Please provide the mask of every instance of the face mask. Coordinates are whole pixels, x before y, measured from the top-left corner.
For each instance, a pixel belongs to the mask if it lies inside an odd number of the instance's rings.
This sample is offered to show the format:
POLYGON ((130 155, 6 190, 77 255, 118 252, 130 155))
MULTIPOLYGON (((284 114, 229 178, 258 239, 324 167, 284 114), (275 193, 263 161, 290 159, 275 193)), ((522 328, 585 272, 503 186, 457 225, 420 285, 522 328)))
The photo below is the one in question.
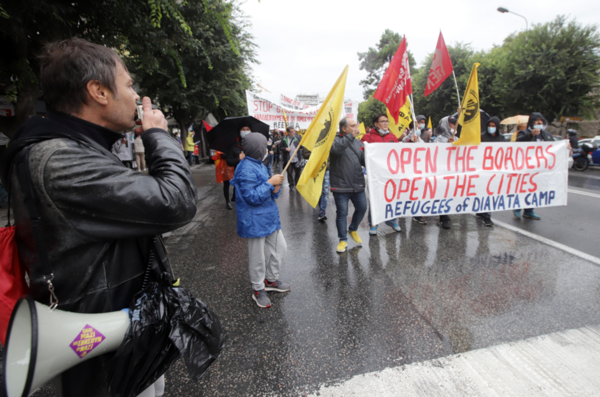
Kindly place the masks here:
POLYGON ((488 133, 490 134, 494 134, 496 131, 496 127, 488 127, 488 133))
POLYGON ((425 128, 425 124, 419 124, 420 128, 420 129, 424 129, 425 128))
POLYGON ((241 131, 240 134, 241 137, 243 138, 247 136, 247 135, 251 133, 251 131, 241 131))
POLYGON ((421 136, 421 132, 423 132, 419 129, 417 129, 416 134, 416 135, 420 137, 421 136))
POLYGON ((534 130, 535 129, 539 129, 541 130, 543 129, 543 125, 537 124, 539 125, 533 125, 534 130))
POLYGON ((389 129, 388 131, 381 130, 383 129, 378 129, 378 132, 383 135, 387 135, 389 133, 389 129))

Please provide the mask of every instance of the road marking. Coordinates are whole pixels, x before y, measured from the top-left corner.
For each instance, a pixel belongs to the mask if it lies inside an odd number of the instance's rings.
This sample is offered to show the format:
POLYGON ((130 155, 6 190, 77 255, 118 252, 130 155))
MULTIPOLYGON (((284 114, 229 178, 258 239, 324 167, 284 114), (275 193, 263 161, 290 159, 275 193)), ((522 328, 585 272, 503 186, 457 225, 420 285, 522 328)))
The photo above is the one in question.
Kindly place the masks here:
POLYGON ((593 256, 573 248, 541 236, 522 229, 508 224, 498 220, 494 218, 493 222, 497 225, 501 226, 512 231, 516 232, 543 243, 562 250, 568 253, 579 257, 600 266, 600 258, 593 256))
POLYGON ((591 197, 598 198, 600 198, 600 194, 593 193, 585 191, 568 188, 568 192, 591 197))
POLYGON ((451 396, 546 396, 551 395, 572 396, 597 395, 600 388, 600 362, 597 358, 600 354, 600 326, 596 325, 558 332, 445 357, 360 375, 333 385, 322 385, 318 391, 310 396, 342 397, 365 396, 432 396, 436 395, 451 396))
POLYGON ((591 175, 587 174, 579 174, 570 172, 569 175, 569 177, 575 177, 580 178, 591 179, 600 180, 600 176, 591 175))

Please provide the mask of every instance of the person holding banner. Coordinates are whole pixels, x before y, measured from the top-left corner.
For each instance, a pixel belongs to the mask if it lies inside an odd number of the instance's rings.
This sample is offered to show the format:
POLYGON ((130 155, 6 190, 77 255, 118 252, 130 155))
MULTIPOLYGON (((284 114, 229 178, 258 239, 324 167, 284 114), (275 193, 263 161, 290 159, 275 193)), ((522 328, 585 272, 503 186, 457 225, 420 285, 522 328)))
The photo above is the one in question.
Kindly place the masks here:
MULTIPOLYGON (((292 127, 288 127, 287 130, 288 135, 281 140, 280 149, 283 156, 283 164, 287 164, 293 154, 300 143, 301 137, 296 134, 296 130, 292 127)), ((302 162, 303 156, 301 148, 291 160, 291 164, 287 170, 287 174, 289 187, 293 192, 302 172, 302 167, 297 167, 298 162, 302 162)))
MULTIPOLYGON (((492 143, 496 142, 498 143, 505 142, 504 138, 500 132, 500 119, 497 117, 492 117, 487 125, 486 131, 482 132, 481 137, 481 143, 487 142, 492 143)), ((484 225, 490 227, 494 225, 491 219, 491 212, 487 212, 483 213, 476 213, 476 216, 482 218, 484 225)))
POLYGON ((367 210, 367 200, 365 192, 365 180, 362 168, 365 164, 365 158, 363 144, 356 137, 359 133, 358 125, 353 119, 342 118, 339 123, 339 132, 335 138, 330 151, 330 181, 336 207, 336 224, 339 242, 335 252, 342 253, 347 250, 347 232, 349 232, 353 240, 358 246, 362 246, 362 241, 356 231, 367 210), (355 209, 350 226, 347 228, 348 204, 350 200, 353 204, 355 209))
MULTIPOLYGON (((361 141, 368 143, 398 143, 397 137, 391 133, 388 127, 389 125, 389 120, 386 114, 380 113, 375 115, 372 119, 374 126, 369 133, 364 135, 361 141)), ((397 232, 402 231, 396 219, 392 221, 386 221, 385 223, 397 232)), ((373 225, 371 221, 371 216, 369 212, 368 217, 370 228, 369 235, 377 235, 377 225, 373 225)))
MULTIPOLYGON (((534 111, 529 117, 527 128, 518 132, 516 142, 531 142, 554 141, 552 134, 547 131, 548 122, 542 114, 534 111)), ((533 208, 524 209, 523 217, 535 220, 541 220, 541 217, 534 212, 533 208)), ((514 210, 514 216, 521 219, 521 210, 514 210)))
POLYGON ((440 120, 438 127, 436 129, 436 138, 435 143, 450 143, 454 142, 457 126, 457 118, 452 116, 446 116, 440 120))
POLYGON ((287 246, 281 228, 278 206, 275 201, 280 196, 280 187, 283 180, 283 175, 275 175, 269 179, 264 161, 268 158, 267 139, 261 133, 251 133, 244 138, 244 148, 247 155, 240 162, 235 172, 232 184, 237 187, 236 192, 237 231, 239 236, 247 239, 249 260, 248 264, 253 293, 252 298, 260 308, 268 308, 272 304, 267 296, 266 291, 283 292, 290 291, 290 285, 279 280, 279 271, 287 250, 287 246))

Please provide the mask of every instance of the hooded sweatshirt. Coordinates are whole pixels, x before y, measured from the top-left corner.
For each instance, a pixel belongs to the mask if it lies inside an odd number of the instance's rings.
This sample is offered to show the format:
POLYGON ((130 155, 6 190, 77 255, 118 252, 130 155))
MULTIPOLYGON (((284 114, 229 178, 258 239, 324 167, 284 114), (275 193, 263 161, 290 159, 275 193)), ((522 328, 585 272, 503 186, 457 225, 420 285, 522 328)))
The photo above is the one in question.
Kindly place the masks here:
POLYGON ((493 134, 488 133, 487 130, 487 125, 485 131, 481 131, 481 141, 484 142, 503 142, 505 141, 504 137, 500 132, 500 121, 498 117, 493 117, 489 120, 488 125, 493 122, 496 127, 496 132, 493 134))
POLYGON ((535 112, 530 114, 527 129, 518 132, 516 142, 541 141, 552 141, 555 139, 553 137, 546 129, 548 125, 548 122, 541 113, 535 112), (536 136, 532 134, 533 125, 536 120, 543 120, 543 126, 542 130, 540 134, 536 136))
POLYGON ((247 135, 243 140, 244 153, 245 155, 261 162, 266 166, 270 160, 270 157, 268 156, 267 141, 266 137, 263 134, 254 132, 247 135))
POLYGON ((450 138, 452 137, 452 133, 450 130, 450 128, 448 120, 450 116, 446 116, 440 120, 438 127, 437 127, 435 132, 437 137, 435 141, 435 143, 447 143, 450 138))

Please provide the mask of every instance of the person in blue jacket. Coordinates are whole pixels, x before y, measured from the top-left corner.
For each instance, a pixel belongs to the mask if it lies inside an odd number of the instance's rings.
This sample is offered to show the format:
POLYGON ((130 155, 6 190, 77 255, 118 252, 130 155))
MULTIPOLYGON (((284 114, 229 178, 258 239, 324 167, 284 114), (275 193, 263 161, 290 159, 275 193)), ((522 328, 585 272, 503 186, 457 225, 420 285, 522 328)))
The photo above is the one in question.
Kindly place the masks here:
POLYGON ((267 139, 261 133, 250 133, 244 139, 243 144, 245 156, 236 167, 234 178, 231 182, 235 187, 238 236, 248 240, 249 266, 250 278, 254 292, 252 297, 260 308, 269 308, 271 304, 266 291, 285 292, 290 291, 290 285, 279 280, 279 274, 282 262, 287 250, 287 246, 281 230, 278 207, 275 201, 279 196, 284 175, 275 175, 269 179, 266 167, 264 163, 269 156, 267 148, 267 139))

